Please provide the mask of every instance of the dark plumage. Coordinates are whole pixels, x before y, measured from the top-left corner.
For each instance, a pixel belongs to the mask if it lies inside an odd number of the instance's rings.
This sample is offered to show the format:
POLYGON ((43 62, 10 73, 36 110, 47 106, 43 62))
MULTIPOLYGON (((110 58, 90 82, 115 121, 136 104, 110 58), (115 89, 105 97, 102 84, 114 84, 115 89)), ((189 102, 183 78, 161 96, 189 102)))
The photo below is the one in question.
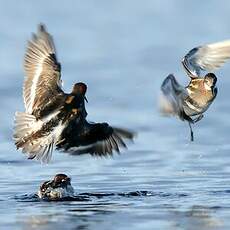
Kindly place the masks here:
POLYGON ((26 112, 16 112, 15 119, 15 127, 14 138, 17 149, 21 149, 27 155, 29 159, 37 159, 47 163, 51 159, 53 148, 57 147, 71 153, 88 153, 99 156, 112 155, 113 151, 119 152, 119 147, 126 147, 124 139, 133 139, 133 133, 122 129, 114 128, 105 123, 100 124, 98 123, 91 124, 86 120, 87 114, 85 106, 87 87, 83 82, 79 82, 74 85, 71 93, 65 93, 61 88, 61 65, 58 61, 52 36, 46 30, 45 25, 39 25, 37 34, 34 34, 32 38, 28 43, 27 49, 24 62, 25 72, 25 78, 23 90, 23 94, 25 107, 26 112))
POLYGON ((38 193, 39 198, 42 199, 55 200, 62 199, 62 198, 74 196, 74 189, 71 184, 71 180, 67 175, 63 174, 56 174, 53 180, 45 181, 40 187, 38 193))
POLYGON ((86 122, 88 121, 84 119, 76 123, 76 120, 72 120, 62 133, 62 137, 63 141, 60 142, 57 146, 58 149, 62 149, 72 154, 80 154, 89 153, 92 155, 103 156, 112 155, 114 149, 118 153, 120 152, 119 147, 127 147, 123 139, 125 138, 132 140, 134 136, 132 132, 122 129, 110 127, 107 123, 92 123, 86 122))

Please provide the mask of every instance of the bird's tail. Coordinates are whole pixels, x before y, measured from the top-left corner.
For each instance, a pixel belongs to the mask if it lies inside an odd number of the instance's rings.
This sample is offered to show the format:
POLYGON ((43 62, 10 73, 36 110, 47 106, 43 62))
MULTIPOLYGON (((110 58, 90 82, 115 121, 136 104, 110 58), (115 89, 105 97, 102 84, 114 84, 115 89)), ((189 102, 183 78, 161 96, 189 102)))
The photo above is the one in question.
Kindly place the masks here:
POLYGON ((52 151, 53 149, 53 143, 52 136, 49 135, 36 137, 36 133, 42 128, 43 122, 40 120, 36 120, 35 116, 32 115, 27 113, 21 112, 16 112, 15 117, 14 135, 13 136, 17 149, 21 148, 23 153, 25 153, 28 157, 28 159, 34 159, 40 160, 44 162, 48 162, 50 160, 52 151))

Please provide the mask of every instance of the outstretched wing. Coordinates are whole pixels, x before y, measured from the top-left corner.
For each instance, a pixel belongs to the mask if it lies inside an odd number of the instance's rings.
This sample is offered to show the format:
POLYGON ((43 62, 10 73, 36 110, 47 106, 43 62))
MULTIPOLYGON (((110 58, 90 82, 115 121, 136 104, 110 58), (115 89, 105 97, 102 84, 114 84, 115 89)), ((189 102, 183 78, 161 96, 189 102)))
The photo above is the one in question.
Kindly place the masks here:
POLYGON ((63 133, 62 137, 63 141, 58 144, 56 148, 61 149, 73 155, 85 154, 88 153, 92 155, 99 156, 111 156, 113 153, 113 151, 120 152, 120 147, 126 148, 125 139, 133 140, 134 136, 134 133, 124 129, 116 128, 110 126, 106 123, 89 123, 85 120, 80 126, 75 123, 70 124, 67 128, 63 133))
POLYGON ((179 84, 174 76, 175 75, 170 74, 163 82, 161 88, 162 94, 161 92, 159 104, 161 113, 165 115, 170 115, 179 116, 182 120, 183 118, 184 111, 183 108, 183 100, 187 97, 187 93, 184 87, 179 84))
POLYGON ((201 71, 207 71, 211 72, 222 66, 226 61, 226 60, 230 58, 230 40, 226 40, 226 41, 219 42, 197 47, 189 51, 186 55, 182 60, 182 64, 189 77, 194 78, 199 77, 201 71))
POLYGON ((61 93, 62 94, 63 92, 60 86, 61 84, 61 65, 57 60, 55 48, 52 36, 47 31, 44 25, 40 24, 38 27, 38 31, 36 35, 35 33, 32 38, 28 43, 28 44, 24 60, 25 78, 23 92, 24 102, 26 109, 26 113, 32 114, 36 110, 46 104, 48 100, 61 93))

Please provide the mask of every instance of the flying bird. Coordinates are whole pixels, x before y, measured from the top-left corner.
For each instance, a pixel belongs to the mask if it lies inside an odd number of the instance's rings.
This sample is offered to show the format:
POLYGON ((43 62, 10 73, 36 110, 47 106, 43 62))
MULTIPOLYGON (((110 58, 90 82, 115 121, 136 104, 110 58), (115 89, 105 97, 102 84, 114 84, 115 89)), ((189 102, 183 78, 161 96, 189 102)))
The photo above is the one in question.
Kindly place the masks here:
POLYGON ((207 110, 214 100, 216 98, 218 90, 216 85, 217 79, 216 75, 212 72, 222 66, 230 57, 230 40, 205 45, 194 48, 188 52, 182 60, 182 65, 184 68, 186 73, 190 79, 189 84, 185 87, 179 84, 173 74, 170 74, 163 82, 161 86, 160 108, 161 112, 165 115, 171 115, 179 117, 183 121, 187 121, 189 125, 190 131, 191 141, 195 140, 194 139, 193 131, 191 125, 201 120, 204 116, 204 112, 207 110), (206 71, 205 75, 201 74, 206 71))
POLYGON ((56 146, 60 150, 78 155, 78 154, 87 153, 98 156, 108 156, 112 155, 114 151, 119 153, 121 147, 126 147, 125 139, 133 140, 134 133, 125 129, 115 128, 106 123, 93 123, 86 121, 87 113, 85 107, 85 101, 88 102, 86 97, 87 87, 83 82, 79 82, 74 85, 71 93, 65 93, 61 87, 62 83, 61 76, 61 64, 58 62, 56 50, 52 36, 48 33, 44 25, 39 24, 37 34, 33 34, 32 38, 28 43, 24 61, 25 76, 23 90, 23 96, 25 108, 25 112, 16 112, 15 116, 14 139, 16 147, 28 156, 29 159, 36 159, 45 162, 49 162, 51 158, 53 150, 56 146))

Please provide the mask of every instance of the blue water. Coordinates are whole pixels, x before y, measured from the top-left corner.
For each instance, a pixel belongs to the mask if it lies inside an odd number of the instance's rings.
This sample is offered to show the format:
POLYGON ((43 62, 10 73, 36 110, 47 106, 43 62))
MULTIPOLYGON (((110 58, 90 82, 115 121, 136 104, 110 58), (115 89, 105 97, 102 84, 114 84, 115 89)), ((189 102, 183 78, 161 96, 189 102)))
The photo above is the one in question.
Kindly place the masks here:
POLYGON ((0 229, 133 229, 180 229, 230 229, 230 175, 229 112, 230 61, 217 73, 219 94, 202 121, 194 127, 195 142, 190 144, 188 125, 176 119, 161 117, 158 111, 158 99, 160 85, 167 74, 174 73, 182 84, 187 84, 188 80, 181 67, 180 60, 190 49, 198 45, 230 38, 230 1, 218 1, 149 0, 143 1, 124 0, 110 1, 48 1, 9 1, 0 1, 0 109, 0 229), (112 125, 129 128, 139 133, 134 143, 120 154, 108 159, 93 158, 87 155, 77 157, 55 151, 50 165, 42 165, 38 162, 26 160, 25 156, 15 149, 12 139, 13 119, 15 111, 23 111, 22 88, 24 72, 22 66, 26 43, 39 22, 45 23, 50 33, 54 36, 59 60, 62 65, 62 75, 65 90, 70 91, 73 84, 78 81, 84 81, 88 86, 87 97, 89 101, 87 109, 91 121, 107 121, 112 125), (72 177, 72 184, 77 194, 88 193, 90 199, 85 201, 41 202, 32 198, 42 182, 53 177, 57 173, 64 173, 72 177))

